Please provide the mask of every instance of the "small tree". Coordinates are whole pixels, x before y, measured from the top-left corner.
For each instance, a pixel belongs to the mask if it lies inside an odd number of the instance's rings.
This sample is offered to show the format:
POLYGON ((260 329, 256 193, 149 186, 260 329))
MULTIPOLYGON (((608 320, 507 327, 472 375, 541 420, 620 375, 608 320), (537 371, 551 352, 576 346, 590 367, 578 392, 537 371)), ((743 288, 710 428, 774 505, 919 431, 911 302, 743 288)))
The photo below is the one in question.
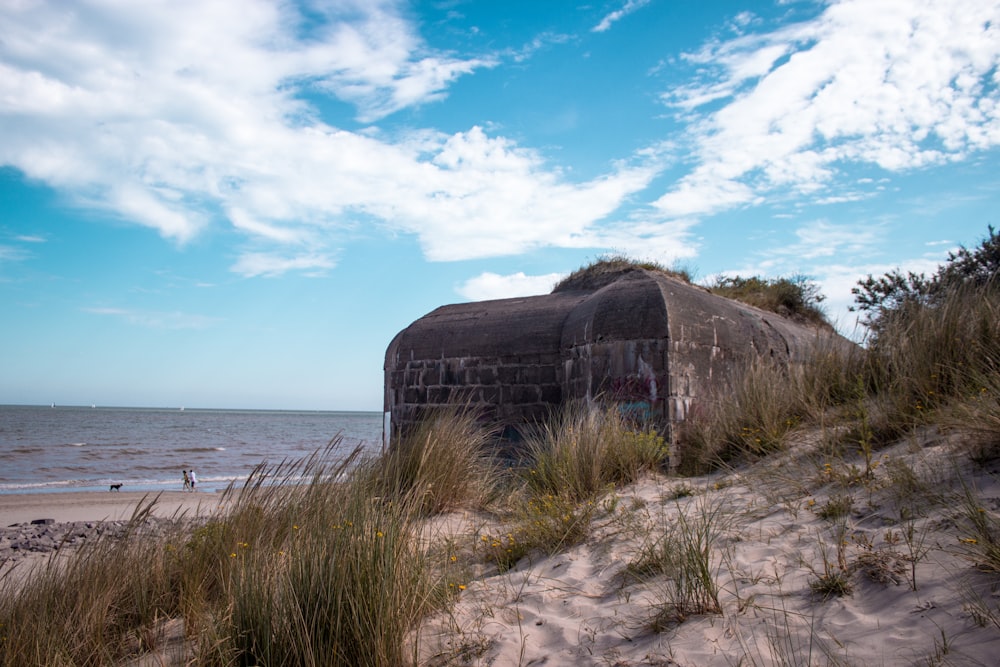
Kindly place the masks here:
POLYGON ((991 224, 986 237, 972 251, 963 246, 954 252, 950 252, 945 263, 939 267, 936 273, 929 277, 911 272, 904 274, 898 270, 886 273, 876 279, 870 274, 851 290, 856 301, 851 310, 863 313, 862 321, 877 338, 879 332, 885 328, 888 318, 904 313, 913 307, 932 306, 942 301, 948 294, 961 287, 985 287, 995 280, 1000 269, 1000 237, 991 224))

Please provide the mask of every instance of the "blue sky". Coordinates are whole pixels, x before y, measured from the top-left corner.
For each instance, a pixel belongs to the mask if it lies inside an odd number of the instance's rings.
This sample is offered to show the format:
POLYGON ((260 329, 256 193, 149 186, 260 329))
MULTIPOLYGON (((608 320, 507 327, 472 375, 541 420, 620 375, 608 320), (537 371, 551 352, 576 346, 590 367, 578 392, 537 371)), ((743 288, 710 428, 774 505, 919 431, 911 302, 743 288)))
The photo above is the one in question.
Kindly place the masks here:
POLYGON ((31 1, 0 4, 0 403, 381 410, 383 352, 395 333, 440 304, 549 292, 555 279, 608 252, 688 268, 702 283, 722 274, 812 277, 827 296, 826 309, 844 333, 855 335, 850 289, 861 277, 897 268, 930 272, 958 245, 975 245, 997 220, 1000 180, 1000 3, 991 0, 687 1, 657 0, 396 2, 376 0, 31 1))

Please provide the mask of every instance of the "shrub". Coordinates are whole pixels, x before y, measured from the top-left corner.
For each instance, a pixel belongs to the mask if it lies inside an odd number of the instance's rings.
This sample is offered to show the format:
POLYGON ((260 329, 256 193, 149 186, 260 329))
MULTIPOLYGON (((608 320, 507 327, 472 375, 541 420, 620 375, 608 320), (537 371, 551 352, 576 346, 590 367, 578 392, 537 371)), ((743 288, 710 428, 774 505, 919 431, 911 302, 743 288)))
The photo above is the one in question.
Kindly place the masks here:
POLYGON ((796 321, 832 328, 820 306, 825 297, 819 290, 817 285, 804 276, 773 278, 755 276, 747 278, 736 276, 734 277, 720 277, 708 287, 713 293, 757 307, 796 321))
POLYGON ((1000 271, 1000 237, 992 226, 988 226, 988 232, 976 248, 969 250, 963 246, 956 252, 950 252, 946 261, 932 277, 910 272, 904 275, 897 269, 878 278, 869 275, 852 289, 856 304, 852 309, 864 313, 864 322, 877 338, 886 322, 912 309, 936 304, 954 290, 971 288, 975 290, 986 287, 995 282, 1000 271))

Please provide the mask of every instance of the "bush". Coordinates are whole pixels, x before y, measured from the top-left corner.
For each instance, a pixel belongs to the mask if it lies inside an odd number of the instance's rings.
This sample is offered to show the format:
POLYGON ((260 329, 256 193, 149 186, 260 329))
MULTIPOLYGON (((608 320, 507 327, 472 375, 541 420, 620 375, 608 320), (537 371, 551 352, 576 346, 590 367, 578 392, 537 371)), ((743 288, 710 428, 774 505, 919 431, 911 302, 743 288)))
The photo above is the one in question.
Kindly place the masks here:
POLYGON ((794 276, 790 278, 767 278, 756 276, 747 278, 737 277, 720 277, 709 288, 713 293, 757 307, 796 321, 832 328, 820 306, 825 297, 821 294, 817 285, 804 276, 794 276))
POLYGON ((932 277, 910 272, 905 275, 898 270, 886 273, 877 279, 870 274, 852 289, 856 305, 851 309, 864 313, 863 321, 870 329, 876 339, 885 325, 897 316, 906 317, 907 312, 927 306, 933 306, 948 298, 952 291, 971 288, 975 290, 986 287, 996 282, 1000 267, 1000 237, 992 226, 988 226, 988 233, 972 251, 963 246, 956 252, 949 253, 947 260, 932 277))

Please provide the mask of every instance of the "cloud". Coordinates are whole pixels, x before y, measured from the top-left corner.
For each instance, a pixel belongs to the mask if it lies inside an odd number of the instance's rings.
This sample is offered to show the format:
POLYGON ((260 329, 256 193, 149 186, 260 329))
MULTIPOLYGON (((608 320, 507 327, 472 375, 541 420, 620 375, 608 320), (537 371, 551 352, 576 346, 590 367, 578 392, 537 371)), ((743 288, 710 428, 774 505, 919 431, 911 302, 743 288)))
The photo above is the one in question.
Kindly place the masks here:
POLYGON ((1000 4, 975 0, 833 0, 816 18, 761 34, 742 34, 727 41, 715 41, 685 58, 702 73, 693 83, 670 90, 662 98, 688 122, 695 166, 653 204, 666 215, 708 215, 732 208, 756 204, 784 194, 830 202, 857 200, 865 196, 855 180, 841 193, 844 167, 862 165, 894 173, 962 159, 1000 144, 1000 4), (719 107, 702 118, 696 114, 710 104, 719 107))
POLYGON ((529 276, 522 272, 506 275, 501 275, 490 272, 485 272, 464 282, 456 288, 456 292, 467 299, 477 301, 540 295, 550 293, 557 282, 565 277, 565 273, 552 273, 543 275, 529 276))
POLYGON ((367 122, 375 121, 406 107, 437 101, 444 97, 448 85, 462 75, 471 73, 477 69, 495 67, 499 61, 493 57, 473 58, 465 60, 429 52, 411 26, 398 12, 398 2, 355 0, 334 5, 326 13, 327 24, 320 36, 324 44, 318 57, 325 60, 323 71, 316 79, 316 86, 358 106, 360 120, 367 122))
POLYGON ((590 181, 573 184, 535 152, 477 126, 449 134, 425 130, 391 138, 376 126, 353 132, 323 121, 308 100, 322 92, 354 105, 361 120, 371 121, 405 108, 438 101, 459 76, 496 64, 491 56, 463 58, 435 51, 422 41, 395 1, 341 0, 306 18, 291 4, 262 0, 134 3, 123 0, 80 2, 69 12, 61 2, 0 4, 0 162, 75 197, 78 204, 103 209, 125 220, 155 229, 164 237, 184 244, 223 219, 245 237, 255 252, 238 260, 232 269, 244 275, 274 275, 290 269, 314 273, 330 267, 330 250, 360 225, 417 236, 428 259, 451 260, 514 254, 546 245, 577 247, 583 237, 591 237, 630 196, 646 188, 663 165, 655 151, 639 151, 590 181))
POLYGON ((293 270, 307 272, 313 275, 321 275, 336 265, 334 261, 330 256, 319 254, 307 254, 290 257, 260 252, 251 252, 243 254, 231 268, 232 271, 246 277, 274 277, 293 270))
POLYGON ((604 32, 610 29, 613 24, 627 15, 649 4, 649 0, 627 0, 624 6, 619 10, 614 11, 604 16, 600 22, 596 26, 592 28, 592 32, 604 32))
POLYGON ((798 242, 785 246, 771 249, 765 252, 764 256, 779 257, 798 262, 816 260, 820 258, 849 256, 857 258, 870 257, 880 252, 876 249, 883 248, 889 233, 887 228, 881 224, 869 222, 862 224, 833 224, 824 220, 817 220, 801 226, 794 231, 798 242))
POLYGON ((4 245, 0 244, 0 264, 8 262, 22 261, 29 256, 23 249, 14 246, 4 245))
POLYGON ((83 308, 84 311, 92 314, 119 318, 131 325, 155 329, 179 330, 192 329, 198 330, 210 328, 221 321, 219 318, 186 313, 178 311, 168 312, 144 311, 106 307, 83 308))

